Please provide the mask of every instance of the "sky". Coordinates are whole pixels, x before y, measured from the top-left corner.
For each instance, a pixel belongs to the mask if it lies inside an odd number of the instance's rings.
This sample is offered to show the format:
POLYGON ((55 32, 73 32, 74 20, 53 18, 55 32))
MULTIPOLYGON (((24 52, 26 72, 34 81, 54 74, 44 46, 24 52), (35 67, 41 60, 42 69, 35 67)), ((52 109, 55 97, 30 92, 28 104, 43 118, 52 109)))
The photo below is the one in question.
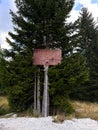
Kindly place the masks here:
MULTIPOLYGON (((9 14, 10 10, 10 9, 14 11, 16 11, 17 10, 14 2, 16 0, 0 0, 0 45, 2 48, 6 48, 8 49, 10 48, 7 43, 6 41, 6 37, 10 37, 8 35, 9 30, 11 33, 13 30, 13 25, 11 19, 11 15, 9 14)), ((73 8, 71 12, 70 13, 70 17, 69 21, 72 21, 73 22, 78 18, 80 10, 84 7, 86 7, 91 14, 92 12, 92 15, 94 19, 94 20, 98 22, 98 0, 75 0, 75 3, 73 8)))

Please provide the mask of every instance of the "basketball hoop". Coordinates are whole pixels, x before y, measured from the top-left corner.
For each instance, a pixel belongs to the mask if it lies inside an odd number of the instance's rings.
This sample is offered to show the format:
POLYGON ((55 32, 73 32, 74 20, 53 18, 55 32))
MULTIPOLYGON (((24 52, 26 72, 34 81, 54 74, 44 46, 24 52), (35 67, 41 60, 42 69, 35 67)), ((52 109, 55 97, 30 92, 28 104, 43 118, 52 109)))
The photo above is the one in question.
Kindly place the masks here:
POLYGON ((44 77, 45 75, 44 80, 44 87, 43 102, 44 100, 42 107, 43 105, 42 114, 45 118, 46 117, 48 116, 48 110, 49 112, 48 103, 48 88, 49 90, 48 85, 48 71, 49 65, 53 65, 53 66, 58 64, 61 63, 61 50, 59 49, 53 49, 55 50, 49 49, 35 49, 34 51, 33 60, 33 64, 36 65, 43 65, 44 67, 44 77))
POLYGON ((56 65, 60 63, 61 63, 61 50, 59 49, 52 49, 54 50, 50 49, 35 49, 34 51, 33 60, 33 64, 36 65, 43 65, 47 64, 46 61, 47 63, 48 61, 48 65, 56 65))
POLYGON ((50 59, 45 61, 44 67, 45 66, 49 66, 51 61, 52 63, 54 60, 54 58, 52 58, 50 59))

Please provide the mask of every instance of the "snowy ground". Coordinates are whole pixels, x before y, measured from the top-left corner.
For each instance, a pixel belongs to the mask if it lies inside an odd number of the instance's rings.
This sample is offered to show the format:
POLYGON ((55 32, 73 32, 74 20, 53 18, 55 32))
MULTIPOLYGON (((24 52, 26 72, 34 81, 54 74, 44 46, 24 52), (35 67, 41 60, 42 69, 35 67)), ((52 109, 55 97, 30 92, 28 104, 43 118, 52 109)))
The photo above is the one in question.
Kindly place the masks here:
POLYGON ((23 118, 1 118, 0 121, 0 130, 98 130, 98 122, 94 120, 91 120, 90 118, 82 119, 78 119, 66 120, 61 124, 60 122, 59 124, 55 123, 52 122, 52 117, 42 118, 27 118, 21 117, 23 118))

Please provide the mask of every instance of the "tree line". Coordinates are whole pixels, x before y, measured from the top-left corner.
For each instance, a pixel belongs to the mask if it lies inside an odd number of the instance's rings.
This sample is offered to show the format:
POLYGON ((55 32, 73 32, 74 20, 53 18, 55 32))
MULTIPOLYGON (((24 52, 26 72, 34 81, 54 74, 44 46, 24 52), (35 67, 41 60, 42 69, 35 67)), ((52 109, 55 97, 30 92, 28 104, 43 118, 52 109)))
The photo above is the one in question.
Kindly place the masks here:
MULTIPOLYGON (((62 64, 49 68, 49 94, 50 98, 49 105, 50 110, 49 113, 51 114, 55 113, 59 111, 63 112, 68 113, 72 112, 73 110, 70 103, 70 99, 81 100, 94 101, 92 102, 98 101, 98 79, 97 81, 98 73, 98 61, 97 57, 98 53, 98 34, 97 23, 95 23, 94 19, 91 13, 85 8, 81 8, 80 15, 77 20, 73 23, 66 20, 70 17, 70 12, 74 5, 74 0, 64 1, 66 0, 14 0, 17 8, 17 12, 10 11, 11 17, 12 15, 12 20, 14 32, 9 32, 10 39, 6 38, 7 43, 11 46, 11 49, 0 49, 0 95, 4 94, 8 95, 9 103, 12 109, 13 110, 18 112, 26 110, 31 107, 34 108, 34 92, 34 88, 35 84, 40 87, 40 94, 39 99, 40 105, 39 105, 41 111, 43 96, 43 83, 44 77, 43 66, 33 66, 33 53, 34 49, 41 49, 50 48, 54 49, 59 48, 62 50, 62 64)), ((39 108, 35 108, 38 112, 39 108)))

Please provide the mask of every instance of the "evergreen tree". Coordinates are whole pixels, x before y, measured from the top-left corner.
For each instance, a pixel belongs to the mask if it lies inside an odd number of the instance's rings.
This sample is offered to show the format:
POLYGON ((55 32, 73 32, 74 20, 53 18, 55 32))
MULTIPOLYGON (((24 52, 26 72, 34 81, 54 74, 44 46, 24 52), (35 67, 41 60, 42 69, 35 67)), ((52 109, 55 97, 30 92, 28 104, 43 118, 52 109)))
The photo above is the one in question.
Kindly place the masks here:
POLYGON ((65 111, 65 113, 69 113, 72 112, 72 108, 71 108, 70 104, 66 104, 66 102, 64 102, 65 99, 68 100, 68 97, 75 98, 77 95, 77 91, 84 82, 88 81, 89 73, 88 69, 85 64, 86 64, 84 56, 83 56, 79 53, 74 53, 74 54, 70 56, 65 56, 67 57, 63 60, 61 65, 59 65, 56 67, 50 69, 49 77, 50 81, 50 90, 51 98, 54 98, 50 101, 52 101, 51 105, 52 105, 54 109, 57 108, 59 109, 57 110, 65 111), (56 78, 53 78, 54 77, 56 78))
POLYGON ((32 68, 32 58, 33 50, 36 48, 61 48, 63 53, 63 56, 73 51, 73 46, 71 42, 71 34, 73 29, 72 28, 72 24, 67 24, 66 22, 66 18, 68 18, 68 15, 72 8, 74 3, 74 0, 64 1, 66 0, 16 0, 15 2, 17 7, 17 11, 15 14, 13 11, 9 11, 12 16, 12 20, 14 27, 14 32, 16 33, 9 32, 9 34, 13 40, 13 41, 7 38, 7 41, 11 47, 10 51, 9 49, 4 51, 5 57, 9 57, 10 59, 7 66, 7 72, 8 74, 6 79, 8 84, 9 90, 9 98, 10 104, 16 111, 27 109, 28 105, 27 104, 30 106, 33 100, 32 99, 34 79, 35 67, 33 66, 32 68))
POLYGON ((2 61, 2 50, 0 46, 0 94, 2 90, 2 77, 1 79, 2 75, 2 65, 1 67, 2 61))
POLYGON ((4 57, 3 57, 3 50, 0 48, 0 93, 1 95, 3 94, 4 95, 6 94, 6 83, 5 83, 6 81, 5 81, 6 75, 8 74, 6 73, 6 66, 8 62, 4 59, 4 57), (5 82, 4 81, 5 81, 5 82))
POLYGON ((77 37, 76 41, 78 44, 77 50, 83 55, 86 57, 86 64, 89 68, 90 73, 90 77, 89 81, 85 84, 82 85, 78 92, 78 98, 83 99, 95 101, 97 100, 98 101, 98 72, 97 67, 98 69, 98 59, 97 61, 98 53, 97 55, 98 49, 98 32, 97 28, 96 23, 95 23, 91 13, 90 14, 86 8, 83 8, 80 14, 80 16, 76 22, 77 26, 77 37))
MULTIPOLYGON (((40 0, 35 0, 31 1, 23 0, 25 1, 16 0, 16 5, 18 9, 17 14, 16 14, 11 11, 13 22, 14 25, 17 25, 14 29, 17 34, 17 35, 10 32, 11 33, 9 33, 12 38, 15 39, 18 45, 18 47, 22 45, 22 49, 24 45, 25 46, 29 47, 30 50, 34 48, 44 48, 48 47, 53 48, 62 48, 63 51, 64 49, 64 53, 68 53, 73 48, 71 48, 72 46, 67 43, 69 42, 71 37, 67 34, 70 33, 71 33, 72 27, 72 25, 70 24, 64 24, 66 23, 66 19, 73 6, 74 2, 73 0, 66 1, 64 0, 58 1, 60 0, 51 1, 53 0, 46 0, 48 1, 40 0), (18 25, 18 29, 17 27, 18 25)), ((12 43, 13 42, 9 43, 12 44, 12 43)), ((15 43, 14 46, 15 48, 15 43)))

